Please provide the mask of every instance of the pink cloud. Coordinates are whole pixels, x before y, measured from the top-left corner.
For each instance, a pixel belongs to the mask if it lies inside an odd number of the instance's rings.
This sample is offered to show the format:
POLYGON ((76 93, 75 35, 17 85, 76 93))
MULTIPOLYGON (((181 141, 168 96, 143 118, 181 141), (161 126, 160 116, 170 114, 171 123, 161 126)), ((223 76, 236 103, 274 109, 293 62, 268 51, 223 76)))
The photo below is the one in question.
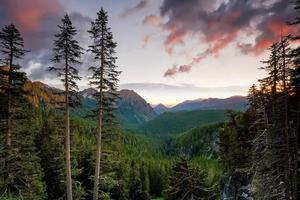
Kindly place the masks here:
POLYGON ((43 18, 50 14, 55 14, 60 10, 60 6, 57 0, 28 0, 24 1, 16 0, 8 0, 7 2, 6 0, 7 6, 8 14, 11 20, 17 23, 22 31, 27 32, 36 32, 40 30, 41 25, 43 18))
POLYGON ((143 23, 144 24, 154 26, 160 26, 162 22, 161 18, 158 16, 151 14, 153 15, 149 15, 144 18, 143 23))
POLYGON ((146 34, 143 39, 142 47, 145 48, 148 44, 150 40, 151 36, 150 34, 146 34))

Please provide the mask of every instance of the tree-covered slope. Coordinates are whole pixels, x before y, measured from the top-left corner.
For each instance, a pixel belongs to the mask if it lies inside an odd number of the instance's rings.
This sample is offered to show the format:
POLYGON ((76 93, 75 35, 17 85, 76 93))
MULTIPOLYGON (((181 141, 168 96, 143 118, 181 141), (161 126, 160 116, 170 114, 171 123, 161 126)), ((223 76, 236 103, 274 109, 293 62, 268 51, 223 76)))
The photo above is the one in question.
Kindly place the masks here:
MULTIPOLYGON (((140 96, 135 92, 131 90, 120 90, 119 93, 120 99, 117 103, 116 108, 117 106, 116 113, 117 117, 122 127, 126 129, 130 128, 135 127, 154 118, 157 115, 151 106, 140 96)), ((93 95, 96 91, 90 88, 85 90, 84 90, 79 93, 82 97, 82 104, 77 108, 73 112, 74 114, 82 117, 91 113, 91 110, 95 109, 97 104, 96 100, 93 97, 93 95)))
POLYGON ((217 148, 217 142, 219 130, 223 125, 223 123, 217 123, 215 124, 211 124, 197 127, 187 131, 183 133, 181 133, 173 137, 171 141, 169 146, 170 152, 170 154, 174 154, 177 155, 183 153, 190 156, 194 157, 199 156, 215 157, 217 148))
MULTIPOLYGON (((144 123, 152 119, 157 116, 153 108, 140 96, 135 92, 131 90, 119 90, 120 99, 117 103, 116 115, 118 120, 124 129, 132 128, 144 123)), ((43 83, 39 82, 34 82, 28 81, 25 85, 25 90, 29 92, 28 98, 32 104, 36 107, 43 105, 47 107, 53 108, 57 108, 61 106, 58 102, 62 102, 64 98, 61 93, 61 90, 49 86, 43 83)), ((91 88, 88 88, 78 93, 81 97, 81 104, 73 109, 71 113, 74 116, 83 118, 92 114, 92 111, 97 107, 97 103, 93 96, 96 90, 91 88)))
POLYGON ((164 137, 172 135, 177 133, 181 133, 193 128, 206 124, 226 121, 227 115, 227 111, 223 110, 199 110, 195 111, 190 111, 170 112, 166 112, 162 114, 150 121, 145 123, 138 127, 136 132, 160 137, 164 137))

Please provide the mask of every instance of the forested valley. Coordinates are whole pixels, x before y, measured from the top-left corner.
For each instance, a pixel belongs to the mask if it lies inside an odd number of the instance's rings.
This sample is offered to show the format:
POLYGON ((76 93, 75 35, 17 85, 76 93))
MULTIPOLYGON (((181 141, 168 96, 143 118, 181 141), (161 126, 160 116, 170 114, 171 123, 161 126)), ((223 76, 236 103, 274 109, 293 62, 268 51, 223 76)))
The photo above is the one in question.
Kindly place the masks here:
MULTIPOLYGON (((225 105, 210 105, 201 109, 189 110, 162 110, 155 112, 145 100, 132 90, 117 90, 120 72, 116 63, 117 55, 113 33, 109 25, 109 14, 102 8, 86 33, 90 36, 91 46, 84 50, 76 39, 77 30, 67 13, 58 25, 52 50, 53 56, 51 60, 52 65, 46 68, 47 73, 55 73, 65 89, 59 89, 49 86, 45 83, 31 81, 18 63, 30 49, 25 48, 21 31, 13 24, 3 27, 0 33, 1 66, 0 71, 0 200, 90 200, 153 200, 243 199, 248 200, 256 199, 277 200, 300 199, 300 56, 299 35, 284 35, 268 49, 269 55, 258 67, 265 71, 267 76, 251 87, 248 96, 245 100, 225 105), (91 54, 95 60, 93 66, 89 66, 91 88, 80 91, 77 83, 81 78, 78 66, 86 64, 81 60, 82 54, 91 54)), ((299 26, 300 14, 288 22, 288 26, 299 26)), ((295 9, 300 13, 300 1, 296 2, 295 9)))

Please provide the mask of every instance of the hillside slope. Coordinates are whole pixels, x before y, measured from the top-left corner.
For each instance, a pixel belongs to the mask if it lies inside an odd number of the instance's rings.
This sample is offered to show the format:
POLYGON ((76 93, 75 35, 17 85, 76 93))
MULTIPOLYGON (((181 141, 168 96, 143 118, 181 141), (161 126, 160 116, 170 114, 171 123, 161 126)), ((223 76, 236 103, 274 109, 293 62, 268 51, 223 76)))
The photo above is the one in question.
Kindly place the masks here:
MULTIPOLYGON (((135 127, 154 118, 157 115, 151 106, 140 96, 132 90, 124 90, 119 91, 120 99, 117 103, 116 108, 117 106, 116 114, 118 119, 122 126, 126 129, 135 127)), ((74 111, 77 115, 82 116, 89 114, 92 110, 96 108, 97 104, 96 100, 93 97, 93 95, 96 91, 93 89, 89 88, 78 93, 83 97, 82 105, 75 109, 74 111)))
POLYGON ((173 137, 169 146, 170 152, 168 153, 177 155, 183 153, 192 157, 201 155, 202 156, 210 157, 215 157, 217 148, 218 131, 223 125, 223 123, 215 123, 217 124, 212 124, 200 126, 189 130, 183 133, 181 133, 173 137))
POLYGON ((170 112, 166 112, 162 114, 150 121, 143 124, 136 129, 136 132, 159 137, 166 137, 177 133, 181 133, 196 127, 206 124, 226 121, 227 117, 227 111, 223 110, 197 110, 195 111, 188 111, 170 112))

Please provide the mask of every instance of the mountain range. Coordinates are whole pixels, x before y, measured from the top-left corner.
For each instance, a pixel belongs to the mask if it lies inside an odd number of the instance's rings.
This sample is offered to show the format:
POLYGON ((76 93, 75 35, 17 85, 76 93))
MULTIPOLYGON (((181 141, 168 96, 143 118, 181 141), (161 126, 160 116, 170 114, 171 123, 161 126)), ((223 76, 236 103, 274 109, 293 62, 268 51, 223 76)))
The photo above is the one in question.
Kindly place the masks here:
MULTIPOLYGON (((151 123, 156 123, 155 119, 160 115, 166 112, 195 111, 196 110, 245 110, 247 103, 247 97, 235 96, 224 99, 213 98, 192 100, 193 101, 185 101, 173 107, 169 108, 161 104, 157 105, 156 107, 152 108, 150 104, 138 94, 132 90, 123 89, 118 92, 121 98, 117 103, 117 108, 116 115, 123 128, 128 129, 133 129, 140 127, 147 130, 147 126, 152 127, 151 123), (141 126, 149 121, 148 125, 141 126)), ((56 107, 55 102, 63 102, 63 97, 59 94, 61 90, 49 86, 41 82, 33 82, 29 81, 24 85, 26 90, 30 91, 29 99, 34 105, 45 104, 51 107, 56 107)), ((76 116, 83 117, 91 113, 92 110, 96 108, 97 103, 93 96, 96 91, 97 90, 90 88, 78 92, 82 99, 82 103, 78 108, 73 109, 72 114, 76 116)), ((177 115, 189 115, 190 113, 182 112, 177 115)), ((171 113, 167 115, 163 115, 166 117, 173 116, 171 113)), ((223 111, 222 113, 222 119, 223 117, 223 111)))
POLYGON ((246 110, 247 106, 247 97, 241 96, 234 96, 227 98, 223 99, 217 98, 199 99, 193 100, 188 100, 178 104, 170 108, 167 107, 162 104, 160 104, 154 107, 154 110, 159 114, 166 112, 188 111, 197 110, 235 110, 242 111, 246 110))

